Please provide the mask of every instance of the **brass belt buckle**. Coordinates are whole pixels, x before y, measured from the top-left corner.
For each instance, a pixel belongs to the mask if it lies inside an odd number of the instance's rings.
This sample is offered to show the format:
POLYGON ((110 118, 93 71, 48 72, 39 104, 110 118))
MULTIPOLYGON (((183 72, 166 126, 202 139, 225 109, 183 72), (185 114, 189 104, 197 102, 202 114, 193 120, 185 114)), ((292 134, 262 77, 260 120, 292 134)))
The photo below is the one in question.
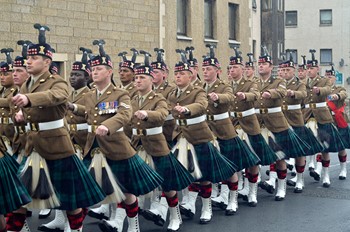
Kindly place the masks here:
POLYGON ((187 124, 187 120, 185 119, 178 119, 179 125, 182 126, 186 126, 187 124))
POLYGON ((99 125, 93 125, 91 126, 91 130, 94 134, 95 133, 98 126, 99 125))
POLYGON ((235 115, 236 117, 241 118, 243 117, 243 113, 241 112, 236 112, 235 115))
POLYGON ((39 127, 37 123, 31 123, 29 124, 30 126, 30 130, 35 131, 39 131, 39 127))
POLYGON ((2 124, 9 124, 9 118, 7 117, 3 117, 2 120, 2 124))
POLYGON ((70 124, 69 127, 71 131, 77 131, 77 124, 70 124))
POLYGON ((137 135, 142 135, 146 136, 147 134, 146 130, 144 129, 136 129, 137 133, 137 135))
POLYGON ((286 111, 287 109, 288 111, 288 105, 282 105, 282 110, 286 111))
POLYGON ((18 134, 19 133, 20 134, 24 134, 25 133, 25 129, 24 126, 16 126, 18 134))
POLYGON ((261 108, 259 110, 261 115, 262 114, 266 114, 268 110, 266 109, 268 108, 261 108))
POLYGON ((214 115, 207 115, 207 120, 210 121, 214 121, 214 115))
POLYGON ((311 109, 315 109, 316 107, 316 103, 311 103, 309 104, 311 109))

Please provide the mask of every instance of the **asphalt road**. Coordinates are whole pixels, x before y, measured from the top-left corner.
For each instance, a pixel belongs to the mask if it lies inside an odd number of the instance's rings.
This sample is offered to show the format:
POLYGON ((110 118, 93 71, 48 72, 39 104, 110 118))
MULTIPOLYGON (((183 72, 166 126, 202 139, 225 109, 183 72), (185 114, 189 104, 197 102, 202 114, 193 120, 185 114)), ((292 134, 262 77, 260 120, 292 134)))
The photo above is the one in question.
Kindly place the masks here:
MULTIPOLYGON (((287 194, 285 200, 280 202, 274 201, 274 195, 269 194, 260 188, 258 191, 258 206, 254 208, 249 207, 242 199, 239 199, 239 208, 237 213, 233 216, 225 216, 224 211, 214 208, 214 215, 210 224, 204 225, 199 225, 200 199, 197 200, 197 213, 192 221, 185 219, 180 231, 187 232, 193 231, 210 232, 214 231, 227 232, 255 231, 264 232, 286 231, 335 232, 350 232, 350 186, 349 182, 350 174, 346 180, 339 180, 338 177, 340 170, 337 154, 331 154, 331 164, 330 168, 331 184, 330 188, 323 188, 321 182, 315 182, 309 175, 307 170, 305 173, 305 188, 302 194, 295 194, 292 187, 287 187, 287 194)), ((162 228, 140 217, 140 226, 142 232, 157 232, 166 231, 166 225, 162 228)), ((36 230, 39 224, 45 223, 53 219, 53 214, 47 219, 38 219, 38 211, 34 211, 32 217, 27 219, 32 232, 36 230)), ((87 216, 84 222, 84 232, 95 232, 100 231, 97 225, 98 221, 87 216)), ((263 167, 262 170, 263 175, 262 179, 266 178, 265 171, 267 167, 263 167)), ((123 230, 126 231, 126 223, 123 230)), ((350 165, 348 164, 348 170, 350 165)))

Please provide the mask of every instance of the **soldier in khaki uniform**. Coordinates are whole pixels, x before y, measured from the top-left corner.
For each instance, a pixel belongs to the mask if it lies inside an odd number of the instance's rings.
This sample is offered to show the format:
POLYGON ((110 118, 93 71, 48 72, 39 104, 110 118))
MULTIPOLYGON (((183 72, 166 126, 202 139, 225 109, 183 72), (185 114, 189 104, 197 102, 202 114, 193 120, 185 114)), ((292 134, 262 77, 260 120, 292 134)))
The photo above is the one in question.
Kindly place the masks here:
POLYGON ((245 75, 245 79, 250 80, 255 82, 258 81, 258 77, 255 74, 255 67, 253 57, 253 53, 248 53, 247 56, 248 56, 248 60, 245 64, 244 75, 245 75))
MULTIPOLYGON (((68 131, 64 123, 64 119, 66 112, 66 105, 69 94, 67 82, 62 78, 58 76, 54 76, 49 73, 49 68, 52 61, 52 54, 50 45, 46 43, 45 32, 49 27, 36 24, 33 26, 39 30, 39 43, 29 45, 28 50, 27 71, 32 75, 21 88, 20 93, 12 98, 12 103, 18 108, 22 109, 15 114, 14 119, 18 122, 26 122, 28 128, 27 141, 25 149, 26 155, 29 155, 22 171, 23 178, 28 176, 31 171, 33 176, 29 176, 34 180, 39 177, 38 186, 43 185, 47 187, 38 192, 34 190, 38 187, 29 185, 27 187, 29 191, 32 195, 33 201, 28 207, 58 208, 67 211, 68 222, 67 229, 69 228, 73 231, 82 231, 83 223, 85 216, 85 210, 81 209, 99 203, 105 196, 75 153, 68 131)), ((8 231, 20 231, 23 225, 23 217, 19 218, 14 214, 9 218, 8 231)), ((22 209, 17 212, 26 212, 22 209)))
POLYGON ((119 76, 121 83, 120 88, 121 88, 128 91, 129 93, 130 98, 132 98, 137 95, 137 90, 135 87, 134 83, 134 79, 135 75, 134 70, 136 64, 136 60, 138 52, 136 49, 131 49, 132 53, 132 57, 129 61, 126 57, 127 52, 122 52, 117 55, 121 56, 123 60, 121 63, 119 70, 119 76))
MULTIPOLYGON (((190 78, 193 74, 191 68, 182 50, 181 54, 182 60, 175 65, 175 82, 178 88, 172 92, 168 99, 171 105, 172 115, 176 119, 177 127, 174 132, 174 138, 178 141, 174 148, 179 160, 200 183, 200 189, 202 200, 202 212, 200 218, 200 223, 205 224, 210 222, 212 217, 211 198, 211 183, 215 183, 226 180, 234 174, 235 170, 231 163, 223 156, 218 151, 211 142, 214 138, 206 122, 206 110, 208 106, 208 102, 205 91, 200 87, 195 87, 190 84, 190 78)), ((180 207, 184 214, 193 217, 195 210, 195 204, 180 205, 180 207)), ((190 196, 194 201, 199 193, 194 193, 190 196)))
MULTIPOLYGON (((136 196, 145 194, 153 190, 162 183, 162 178, 143 161, 136 153, 123 131, 123 127, 129 122, 132 116, 132 112, 129 95, 127 91, 112 85, 111 80, 113 70, 113 66, 109 57, 103 50, 104 40, 95 40, 93 44, 98 45, 100 53, 91 60, 92 78, 97 88, 85 94, 83 101, 83 105, 77 105, 75 112, 79 115, 85 115, 88 125, 88 132, 87 142, 84 151, 85 159, 92 159, 92 165, 97 154, 102 155, 107 162, 104 166, 109 166, 113 174, 117 179, 121 185, 126 198, 123 202, 123 206, 126 212, 129 226, 128 232, 140 232, 138 218, 138 202, 136 196)), ((104 223, 99 223, 100 228, 105 231, 104 223)), ((116 229, 121 225, 113 225, 112 231, 116 229)))
POLYGON ((318 74, 319 71, 318 62, 315 58, 315 50, 310 49, 312 59, 307 61, 308 70, 307 95, 305 102, 304 118, 307 123, 307 125, 313 132, 323 145, 325 149, 322 151, 322 155, 318 155, 317 162, 315 170, 311 170, 310 174, 316 181, 320 181, 321 169, 323 174, 323 187, 327 188, 330 186, 329 169, 330 159, 329 152, 342 152, 346 148, 336 127, 333 123, 333 118, 327 106, 327 97, 331 92, 331 88, 332 84, 328 78, 321 78, 318 74))
POLYGON ((303 61, 302 64, 298 65, 298 76, 299 80, 303 82, 306 86, 307 78, 308 80, 307 75, 307 71, 306 56, 303 55, 301 56, 303 61))
MULTIPOLYGON (((219 70, 219 63, 214 54, 214 47, 210 45, 210 56, 204 60, 202 65, 203 77, 205 83, 203 87, 208 95, 207 122, 217 140, 222 154, 234 164, 237 171, 254 166, 261 161, 238 136, 231 121, 229 112, 231 104, 234 98, 233 92, 231 87, 218 78, 219 70)), ((225 214, 228 216, 235 214, 238 208, 238 204, 237 200, 238 196, 238 177, 236 173, 231 177, 222 183, 220 195, 216 198, 212 198, 212 202, 214 206, 218 206, 225 209, 225 214)))
POLYGON ((278 182, 277 192, 275 198, 276 201, 280 201, 285 198, 286 190, 286 176, 287 172, 285 158, 294 158, 305 155, 310 147, 304 142, 290 129, 287 121, 282 112, 282 102, 287 93, 286 84, 284 80, 271 76, 272 68, 273 68, 271 56, 269 56, 265 47, 264 49, 266 53, 259 57, 259 69, 260 79, 257 84, 260 92, 260 98, 255 103, 256 112, 262 128, 265 127, 263 133, 270 146, 278 154, 280 159, 276 162, 278 182))
MULTIPOLYGON (((238 51, 236 51, 236 55, 230 58, 230 75, 229 80, 233 89, 234 99, 231 103, 231 112, 232 122, 239 136, 250 148, 253 151, 259 156, 261 165, 268 165, 274 162, 279 158, 276 155, 268 145, 261 134, 260 126, 256 114, 255 115, 254 103, 259 97, 259 93, 257 89, 257 85, 253 80, 244 78, 243 75, 244 70, 243 59, 238 51)), ((247 198, 249 206, 254 207, 257 205, 257 185, 259 170, 258 166, 254 165, 245 170, 246 177, 244 183, 244 188, 241 192, 244 198, 247 198)))
MULTIPOLYGON (((332 85, 331 88, 331 93, 328 97, 327 104, 331 111, 333 118, 346 149, 350 149, 350 129, 348 125, 349 120, 345 111, 345 101, 348 95, 345 88, 341 86, 335 86, 336 80, 334 66, 332 65, 331 69, 326 71, 326 77, 329 78, 332 85)), ((337 154, 339 159, 341 170, 339 176, 339 180, 345 180, 347 175, 347 170, 346 165, 347 155, 344 149, 337 154)))
POLYGON ((185 51, 188 53, 189 57, 188 56, 188 61, 189 63, 192 68, 191 84, 194 86, 203 86, 203 84, 198 73, 199 71, 199 66, 198 61, 193 55, 193 51, 196 49, 193 47, 186 47, 185 51))
POLYGON ((12 59, 10 53, 13 52, 13 49, 10 48, 6 49, 1 49, 1 53, 5 53, 6 57, 6 61, 0 65, 0 78, 1 82, 0 97, 0 133, 2 142, 7 147, 7 151, 11 156, 13 153, 13 140, 15 132, 11 116, 8 98, 13 96, 18 92, 18 88, 16 86, 13 81, 13 66, 12 59))
MULTIPOLYGON (((283 100, 282 110, 288 122, 292 127, 295 133, 310 146, 310 149, 306 155, 313 155, 323 150, 324 149, 309 129, 305 127, 303 115, 301 109, 301 104, 306 97, 306 88, 305 84, 298 79, 295 75, 295 66, 291 52, 290 57, 282 66, 282 70, 284 78, 286 82, 287 93, 283 100)), ((301 193, 303 189, 304 185, 304 180, 303 175, 305 167, 305 157, 303 156, 295 158, 296 178, 294 193, 301 193)))

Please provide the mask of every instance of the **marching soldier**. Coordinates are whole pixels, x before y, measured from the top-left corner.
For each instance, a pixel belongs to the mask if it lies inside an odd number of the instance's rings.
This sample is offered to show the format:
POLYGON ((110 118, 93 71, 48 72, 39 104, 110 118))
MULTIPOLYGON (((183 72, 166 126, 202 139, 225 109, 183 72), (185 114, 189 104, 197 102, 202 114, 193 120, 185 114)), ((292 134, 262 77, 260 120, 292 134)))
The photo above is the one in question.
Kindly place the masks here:
MULTIPOLYGON (((46 43, 45 32, 49 28, 36 23, 34 27, 39 30, 39 44, 30 44, 28 48, 27 71, 31 76, 21 88, 20 93, 13 97, 12 101, 15 107, 22 109, 16 113, 14 119, 18 122, 26 122, 28 127, 27 141, 25 151, 28 156, 21 174, 22 179, 32 196, 33 200, 27 207, 59 208, 67 211, 68 222, 67 227, 74 231, 82 231, 85 212, 82 208, 88 207, 97 203, 104 199, 105 196, 97 184, 92 178, 78 157, 74 155, 75 151, 70 139, 68 131, 64 123, 64 119, 66 112, 66 103, 69 95, 67 81, 56 75, 54 76, 49 73, 49 68, 52 61, 52 54, 50 45, 46 43), (31 184, 32 181, 37 183, 37 187, 31 184)), ((19 231, 23 226, 25 217, 20 217, 15 213, 9 216, 7 227, 7 231, 19 231)), ((20 209, 16 213, 25 213, 26 209, 20 209)))
POLYGON ((315 170, 311 170, 310 174, 316 181, 320 181, 321 171, 322 168, 323 177, 322 181, 323 187, 328 188, 330 185, 329 169, 330 159, 329 152, 340 152, 340 154, 344 154, 345 146, 337 129, 333 123, 333 118, 327 106, 327 96, 331 94, 331 83, 329 78, 321 78, 318 73, 319 69, 318 62, 315 58, 315 50, 310 49, 311 59, 307 61, 308 71, 307 96, 305 103, 304 117, 308 127, 312 130, 314 134, 320 141, 323 144, 324 148, 321 155, 317 155, 317 162, 315 170))
POLYGON ((120 65, 119 70, 119 76, 121 83, 120 88, 128 91, 131 99, 135 96, 137 95, 137 89, 135 88, 134 81, 135 76, 134 69, 135 68, 137 55, 138 53, 136 49, 131 49, 132 53, 133 52, 132 56, 130 60, 128 60, 126 56, 127 52, 122 52, 117 55, 121 56, 123 60, 120 65))
MULTIPOLYGON (((260 160, 247 146, 238 136, 230 119, 230 114, 229 112, 231 103, 234 99, 232 88, 228 85, 218 78, 219 70, 218 66, 220 65, 214 53, 214 48, 211 44, 206 46, 210 48, 210 56, 204 60, 202 65, 203 77, 205 83, 203 87, 206 92, 208 97, 207 118, 207 122, 218 142, 221 154, 222 154, 236 166, 237 171, 255 166, 260 160)), ((236 173, 222 183, 220 195, 216 198, 212 198, 212 202, 214 206, 218 206, 225 209, 225 214, 228 216, 235 214, 238 208, 238 177, 236 173)))
MULTIPOLYGON (((200 218, 200 223, 205 224, 210 222, 212 217, 211 199, 210 199, 212 187, 210 183, 217 183, 221 181, 226 180, 232 176, 236 170, 226 158, 220 154, 211 142, 213 140, 213 136, 206 122, 206 118, 205 114, 208 106, 208 102, 205 91, 200 87, 196 87, 191 84, 192 69, 183 52, 181 52, 182 61, 176 64, 175 69, 175 82, 178 88, 172 92, 168 99, 171 105, 171 111, 173 116, 176 120, 178 126, 174 132, 174 137, 177 141, 174 151, 178 154, 178 158, 181 162, 195 178, 200 184, 200 189, 202 201, 202 210, 200 218)), ((198 193, 190 193, 190 201, 185 205, 181 205, 180 207, 184 214, 192 218, 195 213, 195 203, 198 193)))
POLYGON ((255 67, 253 59, 253 53, 248 53, 247 56, 248 56, 248 60, 245 64, 244 74, 246 79, 248 80, 255 81, 255 82, 258 81, 258 77, 255 74, 255 67))
POLYGON ((259 69, 260 79, 257 84, 260 92, 260 98, 255 103, 256 113, 258 113, 258 117, 263 131, 264 136, 268 143, 275 152, 279 156, 279 160, 276 161, 278 184, 277 192, 275 198, 276 201, 280 201, 284 199, 286 194, 286 180, 287 170, 284 158, 295 158, 300 156, 304 156, 310 147, 305 143, 290 129, 287 121, 282 112, 282 101, 287 93, 286 84, 284 80, 271 76, 273 66, 271 57, 264 46, 265 54, 259 57, 259 69))
MULTIPOLYGON (((333 118, 346 149, 350 149, 350 129, 348 125, 349 120, 345 111, 345 101, 348 96, 344 87, 335 85, 336 81, 334 66, 332 65, 330 70, 326 70, 326 77, 330 79, 331 85, 331 93, 327 99, 327 104, 331 111, 333 118)), ((347 175, 347 170, 346 165, 347 155, 344 149, 343 151, 338 152, 338 157, 340 164, 341 170, 339 176, 339 180, 345 180, 347 175)))
POLYGON ((199 66, 198 61, 193 55, 194 47, 186 47, 185 51, 189 54, 188 61, 192 69, 191 84, 194 86, 203 86, 203 84, 201 81, 199 74, 198 75, 199 70, 199 66))

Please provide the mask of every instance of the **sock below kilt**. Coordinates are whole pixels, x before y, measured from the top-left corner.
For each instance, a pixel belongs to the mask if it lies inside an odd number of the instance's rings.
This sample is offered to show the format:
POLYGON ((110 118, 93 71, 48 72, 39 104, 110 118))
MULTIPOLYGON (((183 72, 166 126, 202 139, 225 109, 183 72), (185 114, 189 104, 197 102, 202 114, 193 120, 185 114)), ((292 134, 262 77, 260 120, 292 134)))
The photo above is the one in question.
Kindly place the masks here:
POLYGON ((329 167, 330 163, 330 160, 322 160, 322 167, 329 167))
POLYGON ((207 184, 209 185, 200 185, 200 187, 201 197, 206 198, 210 198, 212 190, 212 184, 207 184))
POLYGON ((169 207, 176 207, 178 204, 178 198, 177 193, 172 197, 167 197, 166 195, 166 199, 169 207))
POLYGON ((117 208, 125 208, 123 203, 118 203, 117 206, 117 208))
POLYGON ((270 164, 270 171, 276 172, 276 163, 272 163, 274 164, 270 164))
POLYGON ((287 169, 283 170, 277 170, 277 173, 278 179, 285 179, 287 175, 287 169))
POLYGON ((248 181, 251 183, 257 183, 258 178, 259 174, 252 174, 248 173, 248 181))
POLYGON ((305 165, 301 166, 299 166, 295 165, 297 173, 303 173, 305 169, 305 165))
POLYGON ((22 228, 25 222, 26 218, 26 214, 14 213, 9 213, 8 215, 7 213, 6 224, 6 230, 11 231, 21 231, 22 228))
POLYGON ((342 156, 338 155, 339 161, 339 162, 343 163, 347 161, 347 155, 342 156))
POLYGON ((200 190, 200 184, 196 183, 193 183, 188 186, 188 190, 194 192, 199 192, 200 190))
POLYGON ((72 215, 67 214, 67 217, 69 222, 70 228, 74 230, 79 229, 83 226, 83 222, 86 215, 84 211, 84 209, 82 209, 79 213, 72 215))
POLYGON ((322 156, 319 152, 316 156, 316 161, 318 162, 322 162, 322 156))
POLYGON ((137 215, 139 207, 138 206, 138 202, 136 198, 136 201, 133 203, 129 205, 125 204, 124 203, 124 207, 126 211, 126 213, 129 218, 133 218, 137 215))
POLYGON ((229 190, 234 191, 238 190, 238 181, 236 182, 231 182, 227 181, 226 183, 228 186, 229 190))

